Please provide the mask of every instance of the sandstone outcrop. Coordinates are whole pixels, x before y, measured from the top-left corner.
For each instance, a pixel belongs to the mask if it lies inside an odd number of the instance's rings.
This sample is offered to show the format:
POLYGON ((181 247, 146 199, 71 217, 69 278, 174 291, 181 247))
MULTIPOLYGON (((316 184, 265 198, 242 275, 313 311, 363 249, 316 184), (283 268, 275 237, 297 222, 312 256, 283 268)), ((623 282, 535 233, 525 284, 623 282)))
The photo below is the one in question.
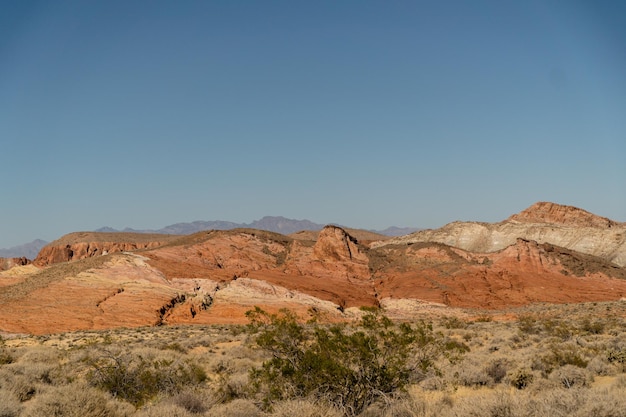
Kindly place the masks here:
POLYGON ((330 321, 352 318, 355 309, 362 306, 383 306, 392 309, 395 317, 414 317, 425 309, 503 309, 535 303, 569 303, 618 300, 626 296, 626 273, 624 251, 624 224, 604 219, 578 209, 540 203, 498 224, 457 222, 436 230, 423 231, 407 236, 366 245, 348 230, 330 225, 317 232, 302 232, 291 236, 251 229, 202 232, 186 236, 152 235, 126 233, 76 233, 65 236, 42 250, 36 263, 0 273, 0 331, 40 333, 181 323, 246 323, 245 312, 257 305, 271 312, 284 307, 294 310, 302 317, 318 316, 330 321))
POLYGON ((375 305, 376 301, 371 283, 367 257, 355 239, 342 229, 334 226, 328 226, 321 231, 317 242, 294 239, 274 233, 249 229, 203 232, 185 238, 174 244, 148 251, 143 254, 151 259, 150 264, 162 271, 168 279, 185 278, 200 278, 226 282, 239 278, 252 278, 266 281, 279 286, 313 295, 321 299, 333 302, 342 307, 360 305, 375 305))
POLYGON ((326 226, 319 234, 316 242, 313 248, 313 252, 316 258, 320 260, 343 261, 352 261, 359 262, 364 264, 368 264, 368 258, 362 253, 357 245, 357 241, 342 228, 334 226, 326 226))
POLYGON ((65 236, 58 240, 52 242, 42 248, 33 263, 40 267, 62 262, 76 260, 118 252, 129 251, 133 251, 158 247, 171 241, 179 236, 129 233, 111 233, 77 232, 65 236))
POLYGON ((538 202, 517 214, 511 216, 506 220, 525 223, 545 223, 568 226, 581 227, 608 228, 619 225, 619 223, 604 217, 599 216, 579 208, 571 206, 557 204, 549 202, 538 202))
POLYGON ((518 239, 515 244, 495 253, 472 253, 437 243, 418 243, 408 246, 386 246, 375 250, 384 252, 381 257, 387 263, 376 272, 379 279, 377 287, 381 303, 386 299, 414 299, 456 307, 500 309, 541 302, 562 303, 609 300, 618 300, 626 295, 626 270, 601 259, 578 253, 551 245, 518 239))
POLYGON ((514 244, 518 238, 556 245, 568 249, 602 258, 622 267, 626 266, 626 224, 617 222, 597 216, 577 208, 549 203, 537 203, 519 214, 511 216, 508 220, 499 223, 453 222, 439 229, 421 231, 402 237, 374 243, 370 247, 380 247, 385 245, 406 244, 421 242, 437 242, 474 252, 495 252, 514 244))
POLYGON ((5 271, 12 268, 16 266, 22 266, 30 264, 31 262, 30 260, 24 257, 19 257, 17 258, 0 258, 0 271, 5 271))

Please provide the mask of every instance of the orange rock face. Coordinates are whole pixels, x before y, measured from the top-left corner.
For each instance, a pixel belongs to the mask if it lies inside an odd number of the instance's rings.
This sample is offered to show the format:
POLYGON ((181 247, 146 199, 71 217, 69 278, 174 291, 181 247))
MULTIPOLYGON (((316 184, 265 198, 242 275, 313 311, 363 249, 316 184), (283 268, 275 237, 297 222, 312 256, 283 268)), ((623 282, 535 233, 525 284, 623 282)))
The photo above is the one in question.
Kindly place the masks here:
MULTIPOLYGON (((246 323, 245 312, 257 306, 273 312, 286 306, 304 317, 315 315, 331 321, 348 319, 356 314, 351 307, 393 305, 396 312, 412 318, 416 303, 433 303, 444 308, 502 309, 541 302, 564 303, 617 300, 626 297, 626 268, 610 261, 614 258, 582 253, 550 243, 518 238, 500 249, 488 252, 464 249, 437 242, 394 239, 369 246, 364 245, 341 227, 328 226, 318 233, 298 233, 293 237, 251 229, 203 232, 187 236, 75 233, 50 244, 37 259, 37 265, 0 272, 0 331, 42 333, 125 326, 129 327, 175 323, 246 323)), ((504 221, 494 233, 487 224, 472 224, 460 233, 457 225, 428 233, 439 239, 449 230, 455 241, 463 242, 473 237, 471 231, 502 239, 505 231, 522 234, 525 220, 531 228, 551 231, 541 236, 581 245, 579 236, 571 239, 575 224, 581 224, 588 235, 605 226, 612 233, 620 233, 621 223, 605 221, 586 212, 542 204, 512 217, 510 228, 504 221), (571 224, 567 227, 538 226, 558 222, 571 224)), ((596 241, 588 240, 585 247, 594 246, 596 241)))
POLYGON ((516 244, 496 253, 476 254, 438 244, 427 243, 401 248, 387 248, 386 259, 396 259, 377 273, 380 277, 378 290, 381 299, 389 297, 393 299, 406 298, 423 300, 455 307, 500 309, 542 302, 555 303, 565 303, 610 300, 618 300, 626 296, 626 270, 599 259, 553 246, 519 239, 516 244))
POLYGON ((609 228, 620 224, 607 218, 598 216, 582 209, 571 206, 561 205, 549 202, 538 202, 517 214, 511 216, 508 220, 529 223, 548 223, 582 227, 609 228))
POLYGON ((127 233, 83 233, 79 232, 68 235, 43 247, 36 258, 33 263, 38 266, 45 266, 57 263, 83 259, 106 254, 125 251, 135 251, 141 249, 155 248, 164 244, 176 238, 168 235, 162 235, 127 233))
POLYGON ((200 278, 226 282, 242 277, 256 279, 315 296, 323 300, 331 301, 342 307, 360 305, 375 305, 376 301, 368 267, 369 260, 354 238, 341 229, 333 226, 329 226, 320 232, 317 242, 295 240, 275 233, 245 230, 203 232, 189 237, 183 245, 171 245, 145 252, 144 255, 150 258, 150 264, 164 273, 169 279, 184 278, 200 278))
POLYGON ((19 257, 21 258, 0 258, 0 271, 4 271, 12 268, 15 266, 22 266, 30 264, 31 262, 30 260, 24 257, 19 257))

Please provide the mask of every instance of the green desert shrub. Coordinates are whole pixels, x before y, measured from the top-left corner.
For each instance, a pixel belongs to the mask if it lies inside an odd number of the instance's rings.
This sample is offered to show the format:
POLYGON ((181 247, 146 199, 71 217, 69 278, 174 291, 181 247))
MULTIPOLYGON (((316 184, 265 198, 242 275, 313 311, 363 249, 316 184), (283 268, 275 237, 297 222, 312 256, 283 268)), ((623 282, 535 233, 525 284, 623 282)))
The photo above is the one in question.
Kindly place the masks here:
POLYGON ((509 376, 509 380, 511 385, 516 388, 520 390, 527 388, 533 381, 535 377, 533 373, 530 369, 526 368, 521 368, 512 372, 509 376))
POLYGON ((533 365, 533 369, 540 370, 546 375, 550 373, 555 369, 567 365, 571 365, 583 368, 587 366, 588 362, 582 354, 582 349, 572 343, 562 343, 560 344, 554 344, 550 346, 548 352, 538 358, 533 365))
POLYGON ((4 339, 0 336, 0 366, 3 365, 12 363, 14 359, 13 356, 6 347, 4 339))
POLYGON ((441 325, 447 329, 465 329, 467 328, 469 324, 465 321, 460 319, 460 318, 453 316, 445 316, 447 317, 443 317, 441 321, 441 325))
POLYGON ((313 398, 330 404, 348 415, 357 415, 368 406, 378 400, 388 398, 412 381, 417 382, 434 369, 435 360, 449 349, 456 350, 458 346, 446 346, 442 337, 434 333, 431 326, 424 323, 411 324, 405 323, 395 324, 385 316, 376 312, 367 312, 357 326, 333 325, 328 326, 299 324, 294 314, 284 309, 280 314, 269 314, 258 308, 247 313, 253 327, 257 332, 256 343, 271 354, 271 358, 250 373, 253 390, 259 394, 268 408, 277 401, 301 398, 313 398))
POLYGON ((604 322, 597 319, 592 320, 588 317, 586 317, 581 320, 580 324, 580 328, 583 332, 596 335, 604 333, 606 326, 604 322))
POLYGON ((90 369, 87 376, 88 381, 93 385, 109 393, 113 396, 127 401, 136 406, 141 405, 159 393, 174 394, 186 387, 197 385, 206 380, 207 376, 203 369, 195 363, 178 358, 174 359, 167 357, 152 357, 148 358, 138 354, 106 351, 86 361, 90 369))

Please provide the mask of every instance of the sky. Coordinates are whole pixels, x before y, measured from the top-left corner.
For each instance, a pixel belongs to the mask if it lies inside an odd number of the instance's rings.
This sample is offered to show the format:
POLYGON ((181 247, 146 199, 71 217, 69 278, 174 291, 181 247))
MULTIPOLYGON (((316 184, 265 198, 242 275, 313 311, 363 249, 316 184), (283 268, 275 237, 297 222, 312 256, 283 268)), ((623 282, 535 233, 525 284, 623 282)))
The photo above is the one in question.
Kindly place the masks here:
POLYGON ((147 229, 196 220, 224 220, 249 223, 268 214, 368 229, 382 229, 392 225, 435 228, 456 220, 498 222, 540 200, 572 205, 618 221, 626 221, 626 1, 366 1, 136 1, 55 1, 9 0, 0 2, 0 249, 40 239, 53 240, 69 232, 103 227, 147 229))

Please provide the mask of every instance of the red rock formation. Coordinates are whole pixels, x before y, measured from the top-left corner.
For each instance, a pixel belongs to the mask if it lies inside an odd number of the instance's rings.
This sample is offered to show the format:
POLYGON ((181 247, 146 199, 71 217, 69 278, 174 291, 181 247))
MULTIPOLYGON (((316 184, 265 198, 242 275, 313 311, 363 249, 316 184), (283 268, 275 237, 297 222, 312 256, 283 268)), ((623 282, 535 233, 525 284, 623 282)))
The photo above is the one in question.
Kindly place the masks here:
POLYGON ((163 272, 168 279, 178 279, 201 278, 227 282, 240 277, 259 279, 290 289, 304 292, 343 306, 375 305, 376 301, 373 292, 368 265, 369 260, 354 238, 342 229, 334 226, 328 226, 321 231, 317 242, 295 240, 275 233, 245 229, 205 232, 189 236, 186 244, 178 246, 170 245, 145 252, 144 255, 151 259, 150 264, 163 272))
POLYGON ((42 248, 33 263, 40 267, 68 261, 83 259, 95 256, 105 255, 109 253, 128 251, 133 251, 158 247, 179 237, 178 236, 131 233, 108 233, 86 232, 79 232, 67 235, 58 240, 50 243, 42 248))
POLYGON ((472 252, 496 252, 514 244, 518 238, 557 245, 568 249, 602 258, 621 267, 626 267, 626 223, 621 223, 601 217, 577 208, 544 202, 536 204, 500 223, 454 222, 434 230, 423 230, 410 235, 374 243, 369 246, 375 248, 387 245, 409 244, 420 242, 438 242, 472 252))
POLYGON ((607 218, 598 216, 582 209, 571 206, 555 204, 550 202, 539 202, 517 214, 510 216, 507 220, 528 223, 547 223, 560 224, 569 226, 584 227, 609 228, 618 224, 618 223, 607 218))
MULTIPOLYGON (((305 315, 310 308, 322 310, 334 321, 348 307, 384 305, 390 300, 427 301, 455 307, 499 309, 541 302, 562 303, 616 300, 626 296, 626 269, 601 257, 527 239, 514 239, 505 247, 489 253, 466 250, 441 243, 397 240, 393 243, 367 248, 341 227, 327 226, 312 239, 300 232, 296 239, 274 233, 248 229, 203 232, 187 236, 90 233, 71 234, 51 244, 40 253, 37 264, 46 266, 38 272, 27 270, 18 277, 0 275, 0 330, 39 333, 84 329, 176 323, 244 323, 244 312, 257 305, 272 311, 286 306, 305 315), (111 252, 143 250, 130 254, 111 252)), ((558 221, 589 225, 603 223, 578 211, 544 208, 544 221, 558 221)), ((580 232, 573 226, 544 226, 533 223, 529 227, 557 234, 580 232)), ((489 227, 482 224, 458 234, 456 241, 462 241, 489 227)), ((604 236, 608 231, 586 228, 586 236, 597 232, 604 236)), ((514 233, 526 225, 512 219, 514 233)), ((609 234, 621 233, 622 224, 609 229, 609 234)), ((539 214, 525 213, 525 219, 537 219, 539 214)), ((594 246, 596 241, 588 240, 586 246, 594 246)), ((504 240, 501 231, 493 235, 504 240)))
POLYGON ((9 269, 15 266, 21 266, 30 264, 31 262, 30 260, 24 257, 20 257, 18 258, 0 258, 0 271, 8 270, 9 269))
POLYGON ((357 245, 357 240, 352 237, 342 228, 334 226, 326 226, 319 234, 313 250, 315 257, 325 261, 329 260, 342 261, 352 261, 364 263, 368 263, 368 258, 362 253, 357 245))
POLYGON ((387 248, 386 260, 390 263, 376 274, 382 277, 377 283, 379 297, 418 299, 458 307, 498 309, 541 302, 564 303, 609 300, 618 300, 626 295, 626 270, 596 257, 581 254, 551 245, 518 239, 517 243, 495 253, 481 254, 471 253, 439 244, 429 243, 418 244, 404 248, 387 248))

